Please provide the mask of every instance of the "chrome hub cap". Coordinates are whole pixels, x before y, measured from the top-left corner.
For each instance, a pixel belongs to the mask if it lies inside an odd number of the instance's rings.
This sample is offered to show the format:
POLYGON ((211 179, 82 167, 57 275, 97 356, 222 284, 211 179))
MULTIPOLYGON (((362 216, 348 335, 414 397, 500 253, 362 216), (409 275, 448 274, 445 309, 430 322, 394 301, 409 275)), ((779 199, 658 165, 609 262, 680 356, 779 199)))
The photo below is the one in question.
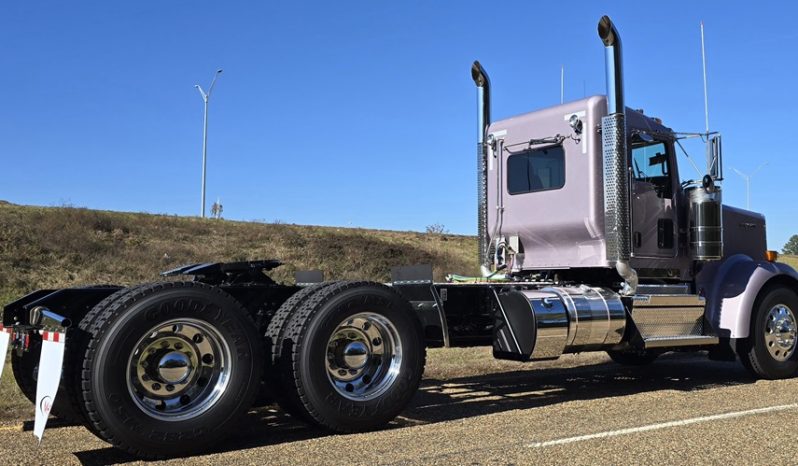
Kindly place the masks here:
POLYGON ((232 359, 230 349, 216 329, 207 323, 196 319, 182 318, 165 322, 150 330, 135 346, 130 356, 128 366, 128 389, 134 401, 145 413, 160 420, 186 420, 200 415, 216 403, 225 389, 229 379, 232 359))
POLYGON ((158 374, 160 379, 169 383, 180 383, 185 381, 191 373, 192 368, 190 359, 185 353, 175 351, 165 354, 158 363, 158 374))
POLYGON ((343 351, 343 366, 356 370, 362 369, 368 362, 370 354, 370 349, 361 341, 353 341, 346 344, 343 351))
POLYGON ((772 357, 778 361, 784 361, 790 358, 795 353, 797 328, 795 315, 792 310, 784 304, 778 304, 770 309, 768 313, 765 328, 765 340, 766 346, 772 357))
POLYGON ((398 332, 392 322, 383 316, 375 313, 366 312, 357 314, 341 322, 335 329, 328 342, 326 357, 326 364, 328 376, 333 386, 338 393, 351 400, 363 401, 375 398, 386 391, 394 383, 398 376, 402 358, 402 348, 398 332))

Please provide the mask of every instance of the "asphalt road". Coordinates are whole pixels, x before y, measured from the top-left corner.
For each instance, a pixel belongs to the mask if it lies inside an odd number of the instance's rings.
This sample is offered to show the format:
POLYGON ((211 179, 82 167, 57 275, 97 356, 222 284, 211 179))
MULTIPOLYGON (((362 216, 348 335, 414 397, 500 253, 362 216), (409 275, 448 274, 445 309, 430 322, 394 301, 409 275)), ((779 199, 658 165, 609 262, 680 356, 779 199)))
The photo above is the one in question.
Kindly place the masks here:
MULTIPOLYGON (((798 379, 783 381, 753 381, 738 364, 713 362, 696 356, 667 355, 646 368, 628 368, 613 364, 601 355, 567 356, 558 363, 530 364, 511 372, 426 379, 412 406, 390 428, 377 432, 353 435, 328 435, 295 422, 271 407, 254 411, 221 450, 202 456, 169 460, 163 464, 630 464, 798 464, 798 451, 795 441, 798 412, 798 379)), ((0 456, 6 464, 96 464, 137 463, 136 459, 122 454, 78 426, 54 426, 47 431, 44 444, 38 448, 30 430, 32 423, 0 425, 0 456)))

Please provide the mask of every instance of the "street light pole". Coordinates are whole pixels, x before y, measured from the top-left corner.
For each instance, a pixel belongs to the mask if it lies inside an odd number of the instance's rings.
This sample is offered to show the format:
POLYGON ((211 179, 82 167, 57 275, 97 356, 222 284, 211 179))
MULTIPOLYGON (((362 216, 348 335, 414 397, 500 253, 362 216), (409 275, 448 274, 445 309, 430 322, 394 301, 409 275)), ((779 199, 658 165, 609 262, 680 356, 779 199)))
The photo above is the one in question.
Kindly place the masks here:
POLYGON ((737 174, 745 180, 746 186, 746 209, 750 211, 750 181, 751 177, 757 173, 761 169, 769 162, 764 162, 757 167, 751 174, 747 174, 733 167, 732 168, 737 174))
POLYGON ((207 93, 202 88, 199 84, 195 85, 203 100, 204 104, 203 133, 202 158, 202 170, 201 193, 201 218, 205 218, 206 183, 207 150, 207 139, 208 117, 208 113, 209 99, 218 76, 222 73, 223 69, 218 69, 215 73, 207 93))

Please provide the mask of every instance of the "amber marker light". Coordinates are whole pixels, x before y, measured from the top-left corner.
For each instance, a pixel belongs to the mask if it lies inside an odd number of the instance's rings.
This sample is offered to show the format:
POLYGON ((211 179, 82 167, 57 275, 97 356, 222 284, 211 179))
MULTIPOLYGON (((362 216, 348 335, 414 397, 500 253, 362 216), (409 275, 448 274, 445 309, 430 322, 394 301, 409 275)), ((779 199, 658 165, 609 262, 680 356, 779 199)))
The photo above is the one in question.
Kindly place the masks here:
POLYGON ((766 250, 766 257, 767 261, 771 262, 775 262, 778 258, 778 254, 777 251, 768 250, 767 252, 766 250))

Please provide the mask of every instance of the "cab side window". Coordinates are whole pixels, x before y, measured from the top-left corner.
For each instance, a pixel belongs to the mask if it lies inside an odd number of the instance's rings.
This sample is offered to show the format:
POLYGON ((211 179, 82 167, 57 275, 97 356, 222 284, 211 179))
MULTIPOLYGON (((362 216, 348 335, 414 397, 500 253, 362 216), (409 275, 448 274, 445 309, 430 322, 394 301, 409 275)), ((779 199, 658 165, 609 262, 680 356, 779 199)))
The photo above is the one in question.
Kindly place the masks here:
POLYGON ((565 154, 561 145, 533 150, 530 150, 509 156, 507 164, 507 191, 512 195, 559 189, 565 185, 565 154))
POLYGON ((669 154, 666 144, 662 142, 656 142, 642 143, 633 143, 632 148, 631 166, 634 179, 641 182, 647 182, 653 184, 659 197, 664 198, 672 199, 673 193, 672 184, 670 176, 671 171, 669 154))

